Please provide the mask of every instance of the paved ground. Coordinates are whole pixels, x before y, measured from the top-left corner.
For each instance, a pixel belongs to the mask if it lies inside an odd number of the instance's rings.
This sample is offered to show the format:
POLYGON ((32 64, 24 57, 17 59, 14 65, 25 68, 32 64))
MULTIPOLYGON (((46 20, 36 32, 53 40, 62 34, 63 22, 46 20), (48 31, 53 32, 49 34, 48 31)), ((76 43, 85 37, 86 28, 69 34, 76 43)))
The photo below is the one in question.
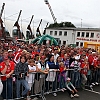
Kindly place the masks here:
MULTIPOLYGON (((100 86, 95 86, 93 91, 87 90, 89 89, 85 90, 79 90, 79 93, 80 97, 78 98, 73 98, 73 100, 100 100, 100 86)), ((50 94, 46 96, 46 100, 71 100, 71 99, 68 94, 66 90, 63 94, 63 92, 58 92, 57 95, 58 93, 57 97, 55 97, 51 94, 50 94)), ((41 100, 40 98, 39 100, 41 100)))
MULTIPOLYGON (((95 86, 93 89, 93 91, 89 90, 90 89, 83 90, 79 90, 78 94, 81 96, 78 98, 73 98, 73 100, 100 100, 100 84, 99 86, 95 86)), ((69 96, 67 92, 67 91, 63 92, 59 92, 57 93, 57 97, 55 97, 51 94, 45 96, 46 98, 46 100, 72 100, 69 96)), ((0 96, 0 100, 3 100, 1 98, 0 96)), ((43 99, 39 99, 37 100, 41 100, 43 99)), ((21 98, 21 100, 22 100, 22 99, 21 98)), ((24 100, 24 99, 23 98, 23 100, 24 100)), ((33 98, 33 100, 34 100, 34 99, 33 98)))

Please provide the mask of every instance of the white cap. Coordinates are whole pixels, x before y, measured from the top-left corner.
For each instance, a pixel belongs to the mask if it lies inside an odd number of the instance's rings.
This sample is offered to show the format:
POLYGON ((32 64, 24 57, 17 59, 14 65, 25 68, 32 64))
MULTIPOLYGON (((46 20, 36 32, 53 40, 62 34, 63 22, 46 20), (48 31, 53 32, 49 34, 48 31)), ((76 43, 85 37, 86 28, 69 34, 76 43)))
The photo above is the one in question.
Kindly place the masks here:
POLYGON ((12 52, 11 48, 9 51, 8 49, 8 52, 12 52))
POLYGON ((93 54, 97 52, 92 52, 92 54, 93 54))
POLYGON ((80 59, 80 56, 75 56, 75 59, 78 60, 80 59))
POLYGON ((72 80, 69 78, 67 78, 67 80, 72 80))

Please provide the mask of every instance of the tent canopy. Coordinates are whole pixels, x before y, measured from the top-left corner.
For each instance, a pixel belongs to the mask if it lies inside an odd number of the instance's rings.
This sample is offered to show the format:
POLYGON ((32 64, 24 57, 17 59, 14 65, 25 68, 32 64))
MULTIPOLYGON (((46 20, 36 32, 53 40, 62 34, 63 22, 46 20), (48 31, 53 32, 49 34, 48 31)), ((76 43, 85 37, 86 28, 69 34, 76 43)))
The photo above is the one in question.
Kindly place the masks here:
POLYGON ((45 35, 41 35, 43 36, 38 37, 32 41, 33 44, 37 42, 39 43, 37 44, 43 44, 41 43, 45 40, 51 40, 51 44, 58 45, 58 42, 54 39, 55 38, 47 34, 45 35))

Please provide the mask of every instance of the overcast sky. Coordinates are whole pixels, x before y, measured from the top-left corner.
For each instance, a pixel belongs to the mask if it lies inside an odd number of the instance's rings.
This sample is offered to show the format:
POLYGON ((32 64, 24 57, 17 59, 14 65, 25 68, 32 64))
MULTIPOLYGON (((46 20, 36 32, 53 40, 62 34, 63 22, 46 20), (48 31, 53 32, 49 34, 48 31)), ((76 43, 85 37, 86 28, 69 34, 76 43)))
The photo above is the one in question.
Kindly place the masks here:
MULTIPOLYGON (((49 0, 49 2, 53 10, 55 17, 57 18, 57 22, 68 21, 72 22, 76 27, 81 27, 81 18, 82 20, 82 27, 91 27, 100 28, 100 0, 49 0)), ((43 25, 46 25, 47 22, 53 23, 53 20, 50 12, 47 5, 44 2, 44 0, 0 0, 0 9, 3 3, 5 3, 5 15, 3 13, 3 17, 4 19, 4 15, 6 19, 5 21, 9 20, 14 21, 16 21, 18 14, 18 13, 21 9, 22 11, 21 19, 23 20, 23 24, 26 23, 28 24, 30 20, 32 15, 34 15, 34 21, 35 26, 37 26, 41 18, 43 19, 43 25), (16 15, 12 16, 10 16, 14 14, 16 15), (25 19, 27 20, 24 20, 25 19)))

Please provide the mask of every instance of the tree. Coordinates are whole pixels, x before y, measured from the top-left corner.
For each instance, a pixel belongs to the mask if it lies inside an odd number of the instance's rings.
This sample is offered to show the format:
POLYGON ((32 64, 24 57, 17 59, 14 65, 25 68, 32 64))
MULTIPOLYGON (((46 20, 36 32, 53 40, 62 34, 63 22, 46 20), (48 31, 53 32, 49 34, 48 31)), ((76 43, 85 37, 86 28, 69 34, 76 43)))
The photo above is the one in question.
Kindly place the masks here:
POLYGON ((49 28, 60 27, 70 27, 75 28, 75 25, 70 22, 60 22, 62 23, 57 23, 51 24, 50 23, 49 28))

